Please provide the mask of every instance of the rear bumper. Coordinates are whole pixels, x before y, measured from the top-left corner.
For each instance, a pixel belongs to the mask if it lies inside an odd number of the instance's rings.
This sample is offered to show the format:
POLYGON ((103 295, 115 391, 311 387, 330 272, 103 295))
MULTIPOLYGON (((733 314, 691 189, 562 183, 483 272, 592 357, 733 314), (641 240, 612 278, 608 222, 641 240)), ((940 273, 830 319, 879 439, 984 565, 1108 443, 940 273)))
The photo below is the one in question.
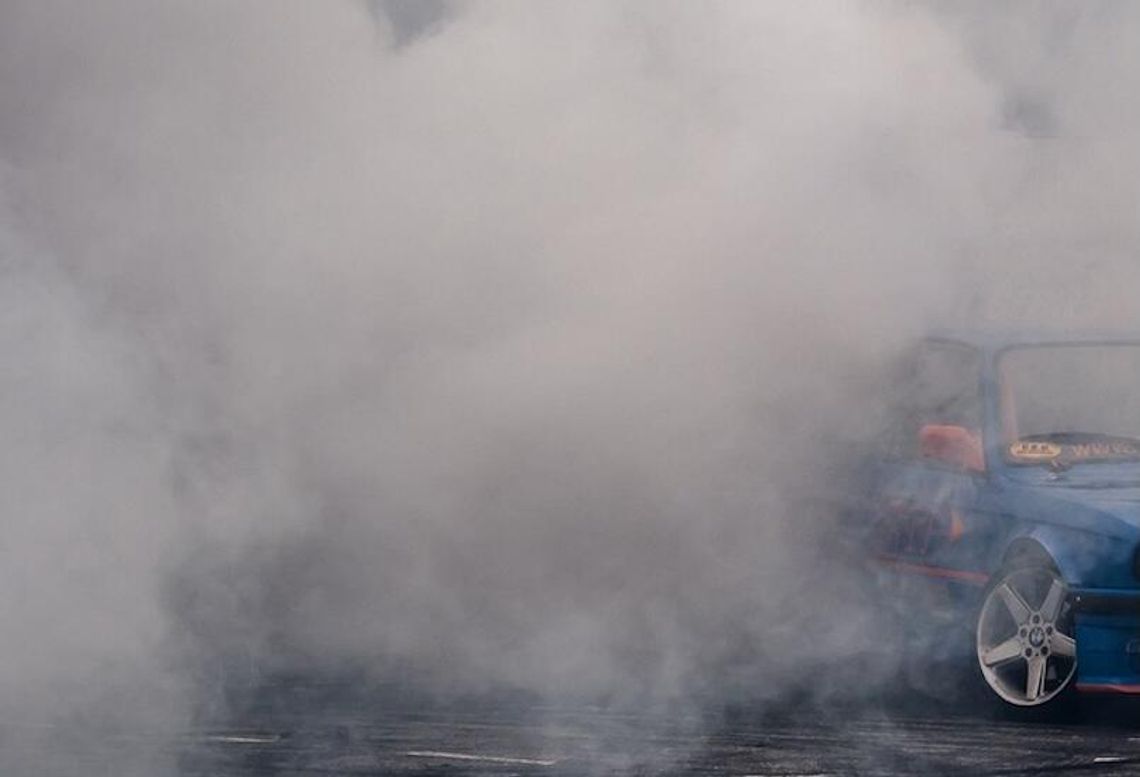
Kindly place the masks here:
POLYGON ((1090 589, 1077 589, 1072 592, 1072 601, 1075 613, 1075 635, 1077 646, 1077 690, 1086 693, 1100 693, 1140 695, 1140 590, 1090 589))

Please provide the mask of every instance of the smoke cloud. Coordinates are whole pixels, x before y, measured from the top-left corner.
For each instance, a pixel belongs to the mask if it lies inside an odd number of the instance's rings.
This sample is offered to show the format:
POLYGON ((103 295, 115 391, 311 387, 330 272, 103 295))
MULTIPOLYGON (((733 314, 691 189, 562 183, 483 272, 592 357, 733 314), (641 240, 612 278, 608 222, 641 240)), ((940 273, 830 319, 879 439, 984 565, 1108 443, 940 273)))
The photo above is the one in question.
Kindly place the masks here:
POLYGON ((55 722, 98 709, 126 719, 181 721, 239 663, 263 671, 361 666, 378 679, 414 676, 447 693, 505 686, 540 694, 671 701, 709 692, 773 697, 810 668, 866 649, 872 623, 828 610, 844 577, 819 549, 845 446, 874 431, 878 369, 901 345, 935 323, 1135 326, 1138 162, 1133 101, 1140 14, 1130 3, 1038 4, 471 2, 79 3, 11 0, 0 11, 0 333, 6 365, 0 403, 4 434, 0 714, 55 722))

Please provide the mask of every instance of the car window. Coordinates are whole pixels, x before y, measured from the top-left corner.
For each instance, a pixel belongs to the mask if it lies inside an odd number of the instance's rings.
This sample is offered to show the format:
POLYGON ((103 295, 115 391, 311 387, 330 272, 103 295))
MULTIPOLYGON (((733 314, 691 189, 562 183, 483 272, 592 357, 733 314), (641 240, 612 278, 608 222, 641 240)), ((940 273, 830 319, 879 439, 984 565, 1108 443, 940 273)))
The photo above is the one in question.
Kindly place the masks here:
POLYGON ((966 346, 946 343, 926 343, 915 350, 901 366, 895 388, 893 420, 892 449, 895 454, 909 457, 919 455, 919 432, 926 425, 945 425, 960 426, 980 435, 982 424, 982 404, 980 390, 980 356, 977 350, 966 346))

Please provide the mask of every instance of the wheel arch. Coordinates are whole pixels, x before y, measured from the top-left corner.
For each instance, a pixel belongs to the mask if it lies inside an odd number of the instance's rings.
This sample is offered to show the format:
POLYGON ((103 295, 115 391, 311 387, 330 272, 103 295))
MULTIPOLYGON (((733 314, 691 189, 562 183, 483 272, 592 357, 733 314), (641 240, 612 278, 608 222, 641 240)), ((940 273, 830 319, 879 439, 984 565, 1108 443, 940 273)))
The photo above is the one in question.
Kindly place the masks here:
POLYGON ((1008 546, 1002 558, 1002 566, 1030 563, 1042 564, 1054 567, 1065 582, 1071 584, 1081 582, 1086 570, 1078 563, 1071 552, 1066 552, 1066 538, 1062 536, 1050 526, 1038 526, 1028 534, 1013 539, 1008 546))
POLYGON ((1058 567, 1055 556, 1038 537, 1030 536, 1024 536, 1014 539, 1008 546, 1002 558, 1001 567, 1018 566, 1028 563, 1040 563, 1058 567))

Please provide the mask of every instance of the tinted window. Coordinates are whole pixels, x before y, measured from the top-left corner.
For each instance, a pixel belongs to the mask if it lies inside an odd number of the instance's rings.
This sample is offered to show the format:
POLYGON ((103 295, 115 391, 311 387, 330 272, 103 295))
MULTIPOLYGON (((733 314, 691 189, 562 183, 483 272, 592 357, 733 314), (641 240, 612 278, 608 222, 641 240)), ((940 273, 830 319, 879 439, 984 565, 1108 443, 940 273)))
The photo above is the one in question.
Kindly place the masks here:
POLYGON ((977 350, 965 346, 939 343, 929 343, 923 345, 905 362, 896 385, 894 434, 893 447, 896 453, 903 455, 917 455, 919 431, 924 425, 933 424, 961 426, 980 433, 982 425, 982 405, 979 385, 981 360, 977 350))

